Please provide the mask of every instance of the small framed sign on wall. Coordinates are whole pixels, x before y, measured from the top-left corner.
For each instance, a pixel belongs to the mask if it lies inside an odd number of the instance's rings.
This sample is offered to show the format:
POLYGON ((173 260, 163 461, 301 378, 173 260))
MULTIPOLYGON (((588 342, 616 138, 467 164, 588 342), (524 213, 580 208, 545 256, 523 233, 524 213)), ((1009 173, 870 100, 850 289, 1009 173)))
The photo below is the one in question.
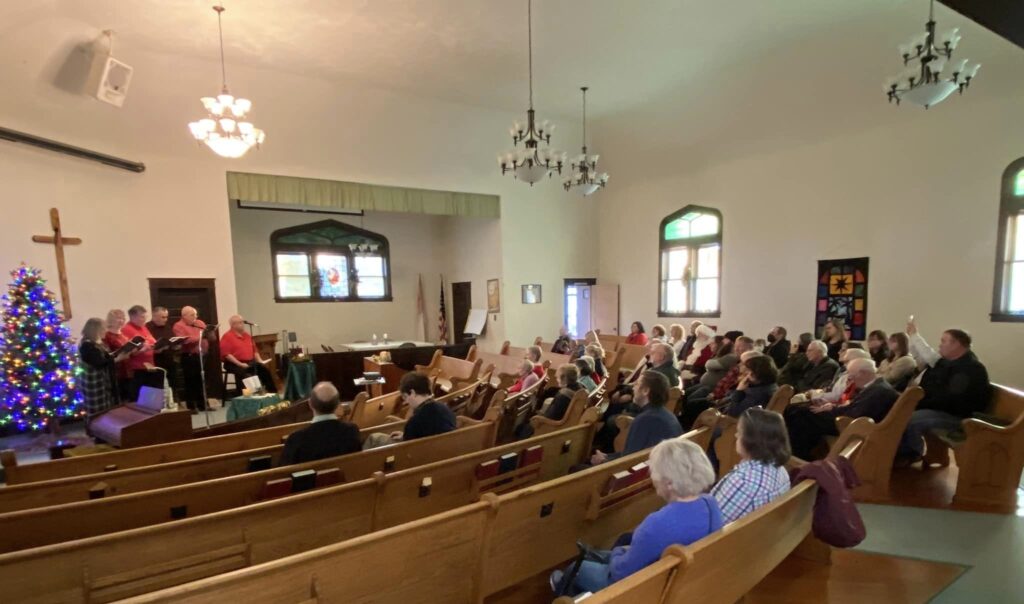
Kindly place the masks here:
POLYGON ((500 285, 498 279, 487 280, 487 293, 488 313, 496 313, 500 312, 500 285))
POLYGON ((526 284, 521 286, 522 304, 538 304, 542 302, 542 290, 540 284, 526 284))

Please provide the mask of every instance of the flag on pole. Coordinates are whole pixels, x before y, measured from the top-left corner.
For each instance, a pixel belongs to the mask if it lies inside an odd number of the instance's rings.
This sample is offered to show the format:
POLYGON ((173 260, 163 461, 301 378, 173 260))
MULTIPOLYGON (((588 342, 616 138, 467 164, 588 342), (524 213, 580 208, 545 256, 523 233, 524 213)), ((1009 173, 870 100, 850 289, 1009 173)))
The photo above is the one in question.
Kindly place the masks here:
POLYGON ((444 344, 448 344, 448 337, 447 314, 445 300, 445 286, 443 276, 441 276, 441 286, 440 301, 438 321, 438 342, 444 344))
POLYGON ((424 342, 428 341, 428 322, 426 310, 426 306, 421 273, 418 277, 418 283, 416 307, 416 337, 419 341, 424 342))

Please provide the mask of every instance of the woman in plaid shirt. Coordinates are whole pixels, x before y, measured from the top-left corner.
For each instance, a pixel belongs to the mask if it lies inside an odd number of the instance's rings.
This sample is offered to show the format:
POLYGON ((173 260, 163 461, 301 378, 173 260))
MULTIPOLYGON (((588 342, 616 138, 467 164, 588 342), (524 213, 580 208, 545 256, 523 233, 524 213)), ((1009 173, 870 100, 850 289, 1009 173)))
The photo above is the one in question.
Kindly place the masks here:
POLYGON ((102 340, 106 329, 103 319, 91 318, 86 321, 82 331, 83 338, 79 350, 83 372, 80 382, 87 414, 90 419, 117 404, 117 385, 115 369, 115 363, 124 357, 113 357, 102 340))
POLYGON ((725 523, 734 521, 779 497, 790 489, 789 477, 784 465, 792 455, 785 424, 782 415, 756 407, 746 410, 741 416, 738 425, 736 444, 737 452, 742 460, 710 491, 718 502, 725 523))

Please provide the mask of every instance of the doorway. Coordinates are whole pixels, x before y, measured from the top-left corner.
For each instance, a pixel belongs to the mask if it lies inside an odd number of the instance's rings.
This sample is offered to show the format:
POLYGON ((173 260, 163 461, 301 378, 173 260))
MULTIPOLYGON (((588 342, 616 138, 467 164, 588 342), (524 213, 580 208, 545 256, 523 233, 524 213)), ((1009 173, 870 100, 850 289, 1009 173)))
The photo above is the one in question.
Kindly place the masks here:
POLYGON ((596 283, 596 279, 590 278, 576 278, 574 279, 565 279, 564 286, 564 324, 572 338, 579 339, 584 337, 587 332, 591 330, 591 289, 596 283))
POLYGON ((452 313, 453 321, 452 326, 454 338, 454 343, 458 344, 473 339, 473 336, 467 336, 464 332, 472 303, 471 288, 471 282, 458 282, 451 284, 452 288, 452 313))
MULTIPOLYGON (((172 325, 181 318, 181 309, 187 305, 196 308, 199 318, 209 325, 218 325, 215 285, 215 279, 209 278, 149 278, 151 307, 162 306, 168 309, 169 321, 172 325)), ((210 340, 210 347, 204 360, 207 396, 223 398, 222 367, 220 361, 218 338, 210 340)))

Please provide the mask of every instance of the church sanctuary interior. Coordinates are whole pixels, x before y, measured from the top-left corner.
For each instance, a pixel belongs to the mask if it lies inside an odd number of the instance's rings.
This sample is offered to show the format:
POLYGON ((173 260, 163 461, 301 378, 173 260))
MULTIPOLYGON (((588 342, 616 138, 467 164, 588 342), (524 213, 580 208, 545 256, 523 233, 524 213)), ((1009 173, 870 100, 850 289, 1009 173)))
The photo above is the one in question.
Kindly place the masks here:
POLYGON ((0 494, 0 601, 14 603, 720 604, 1024 603, 1024 2, 1004 0, 329 0, 7 0, 0 7, 0 494))

